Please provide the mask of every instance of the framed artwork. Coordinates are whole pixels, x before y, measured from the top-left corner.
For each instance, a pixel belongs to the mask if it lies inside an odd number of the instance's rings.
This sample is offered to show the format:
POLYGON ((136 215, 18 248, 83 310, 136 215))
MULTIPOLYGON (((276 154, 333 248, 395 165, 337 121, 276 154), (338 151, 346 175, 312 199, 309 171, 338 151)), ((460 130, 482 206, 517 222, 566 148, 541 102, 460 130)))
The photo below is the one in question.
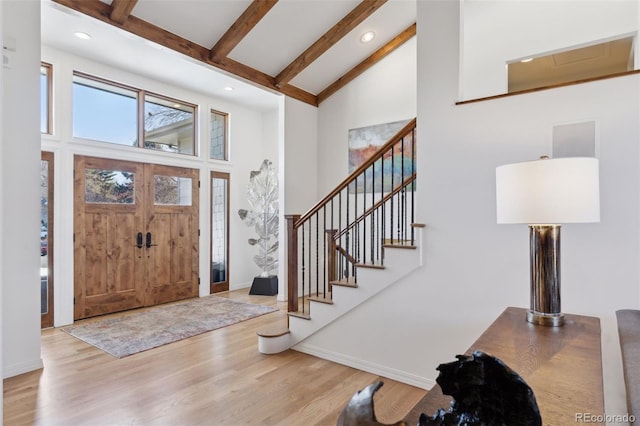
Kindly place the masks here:
MULTIPOLYGON (((366 170, 366 178, 357 180, 356 184, 351 188, 358 192, 388 192, 397 187, 415 171, 413 163, 415 159, 415 144, 412 135, 404 137, 404 142, 396 144, 393 149, 388 149, 381 158, 366 170), (364 185, 366 180, 368 184, 364 185)), ((393 122, 352 129, 348 130, 349 164, 349 173, 351 173, 370 158, 399 131, 411 120, 402 120, 393 122)))

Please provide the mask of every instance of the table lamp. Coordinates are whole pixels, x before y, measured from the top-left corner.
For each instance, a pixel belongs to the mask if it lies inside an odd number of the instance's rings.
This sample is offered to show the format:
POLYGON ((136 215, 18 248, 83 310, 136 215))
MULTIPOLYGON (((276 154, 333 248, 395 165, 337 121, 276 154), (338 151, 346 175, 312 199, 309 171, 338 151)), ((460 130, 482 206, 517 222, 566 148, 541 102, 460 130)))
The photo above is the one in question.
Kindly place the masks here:
POLYGON ((577 223, 600 222, 599 195, 599 173, 598 160, 594 158, 563 158, 551 159, 542 156, 540 160, 504 165, 496 168, 496 189, 497 223, 502 224, 525 223, 529 225, 530 251, 530 308, 527 312, 527 321, 534 324, 549 326, 560 326, 564 324, 564 316, 561 311, 560 282, 560 232, 562 223, 577 223))

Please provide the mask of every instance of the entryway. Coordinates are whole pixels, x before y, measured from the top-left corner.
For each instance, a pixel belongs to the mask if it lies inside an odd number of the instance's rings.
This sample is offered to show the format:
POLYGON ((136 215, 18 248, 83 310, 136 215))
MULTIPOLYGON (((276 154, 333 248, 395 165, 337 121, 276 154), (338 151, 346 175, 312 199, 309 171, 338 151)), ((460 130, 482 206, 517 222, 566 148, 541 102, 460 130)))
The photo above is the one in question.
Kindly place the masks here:
POLYGON ((74 157, 74 320, 103 314, 174 301, 198 296, 199 224, 199 172, 195 169, 82 156, 74 157))

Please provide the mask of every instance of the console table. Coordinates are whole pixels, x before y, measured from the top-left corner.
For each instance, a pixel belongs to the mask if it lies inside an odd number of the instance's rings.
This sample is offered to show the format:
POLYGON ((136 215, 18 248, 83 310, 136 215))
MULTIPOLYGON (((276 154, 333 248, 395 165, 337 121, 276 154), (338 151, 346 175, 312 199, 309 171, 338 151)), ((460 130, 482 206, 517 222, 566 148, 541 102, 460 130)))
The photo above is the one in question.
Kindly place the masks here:
MULTIPOLYGON (((527 309, 508 307, 468 350, 466 354, 479 350, 495 356, 503 361, 523 378, 534 392, 544 425, 565 425, 583 422, 588 417, 589 423, 604 424, 597 416, 604 416, 600 320, 594 317, 565 314, 565 325, 560 327, 549 327, 530 324, 525 319, 527 309)), ((432 416, 438 408, 449 409, 451 397, 443 395, 437 383, 414 408, 405 419, 409 425, 417 424, 420 412, 432 416)), ((450 360, 443 360, 443 364, 455 360, 454 355, 450 360)))

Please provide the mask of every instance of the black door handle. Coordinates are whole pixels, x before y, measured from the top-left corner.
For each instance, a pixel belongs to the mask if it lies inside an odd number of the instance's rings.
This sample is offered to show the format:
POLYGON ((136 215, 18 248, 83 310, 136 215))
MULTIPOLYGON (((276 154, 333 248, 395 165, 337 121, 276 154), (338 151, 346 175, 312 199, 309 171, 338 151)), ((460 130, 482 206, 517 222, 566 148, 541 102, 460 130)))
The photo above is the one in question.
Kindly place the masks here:
POLYGON ((142 248, 143 246, 143 236, 142 232, 138 232, 136 238, 136 247, 138 248, 142 248))
POLYGON ((146 248, 149 248, 153 246, 157 246, 157 244, 152 244, 152 237, 151 232, 147 232, 146 235, 146 248))

